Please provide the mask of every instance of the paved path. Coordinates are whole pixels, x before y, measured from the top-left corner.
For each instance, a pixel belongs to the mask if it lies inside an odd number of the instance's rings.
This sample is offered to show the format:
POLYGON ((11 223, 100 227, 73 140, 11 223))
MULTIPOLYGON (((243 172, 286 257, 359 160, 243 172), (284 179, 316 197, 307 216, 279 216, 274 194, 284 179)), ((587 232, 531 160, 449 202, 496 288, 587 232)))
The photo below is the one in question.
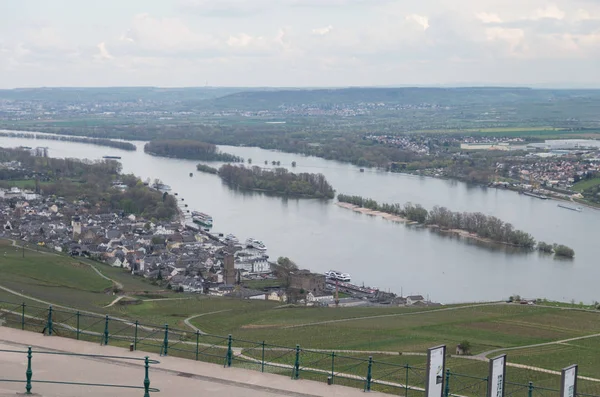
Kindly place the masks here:
POLYGON ((110 303, 107 305, 103 307, 105 308, 112 307, 113 305, 117 303, 124 298, 126 297, 122 295, 123 296, 119 296, 110 303))
POLYGON ((202 335, 206 335, 206 333, 201 330, 193 325, 190 321, 195 318, 196 318, 209 315, 216 314, 224 312, 228 312, 232 310, 230 309, 225 309, 227 310, 223 310, 205 313, 197 314, 187 318, 184 321, 185 325, 189 327, 195 331, 193 332, 198 332, 202 335))
POLYGON ((428 310, 411 312, 394 314, 390 314, 358 317, 342 319, 332 320, 292 325, 284 327, 282 329, 306 327, 311 326, 354 321, 375 319, 377 318, 400 317, 420 314, 433 313, 447 311, 459 310, 467 308, 472 308, 507 304, 503 302, 493 302, 491 303, 487 303, 468 305, 437 309, 428 310))
MULTIPOLYGON (((79 397, 83 395, 91 397, 103 397, 107 395, 118 395, 122 397, 138 397, 144 393, 139 390, 113 389, 97 387, 60 385, 35 383, 35 380, 54 380, 96 383, 106 383, 141 386, 144 375, 142 363, 109 358, 95 358, 36 354, 35 351, 47 351, 143 358, 148 353, 134 352, 112 346, 100 346, 96 343, 78 341, 57 337, 48 337, 40 334, 17 330, 3 328, 0 334, 0 349, 25 351, 27 346, 32 346, 34 350, 32 362, 33 374, 33 392, 38 393, 43 397, 79 397)), ((217 365, 172 357, 161 357, 155 354, 149 354, 150 358, 161 362, 156 365, 151 365, 150 376, 150 386, 161 390, 157 396, 189 396, 201 394, 234 397, 266 397, 279 396, 302 397, 364 397, 363 390, 305 380, 292 380, 287 376, 283 376, 236 368, 224 369, 221 365, 217 365)), ((24 379, 26 359, 25 354, 7 353, 0 353, 0 371, 5 379, 24 379)), ((0 383, 0 396, 14 396, 16 392, 25 392, 23 383, 0 383)), ((371 392, 371 397, 385 397, 383 393, 371 392)))
POLYGON ((595 334, 577 337, 561 340, 541 343, 523 346, 512 347, 506 348, 502 348, 496 349, 481 353, 473 357, 480 359, 487 360, 487 356, 495 353, 507 351, 514 350, 526 349, 539 347, 553 345, 566 343, 579 340, 600 337, 600 333, 595 334))

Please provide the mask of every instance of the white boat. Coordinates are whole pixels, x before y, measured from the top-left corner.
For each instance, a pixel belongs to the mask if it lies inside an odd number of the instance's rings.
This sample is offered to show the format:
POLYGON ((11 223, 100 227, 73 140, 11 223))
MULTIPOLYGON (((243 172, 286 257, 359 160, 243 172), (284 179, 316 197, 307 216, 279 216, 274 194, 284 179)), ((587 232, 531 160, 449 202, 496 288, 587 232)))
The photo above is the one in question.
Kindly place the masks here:
POLYGON ((343 282, 350 282, 351 280, 351 276, 347 273, 343 273, 338 271, 332 270, 329 271, 324 273, 327 279, 335 280, 343 282))
POLYGON ((254 238, 249 238, 248 240, 247 238, 246 244, 247 248, 251 248, 256 249, 262 251, 266 251, 267 249, 266 245, 261 241, 253 239, 254 238))
POLYGON ((237 237, 232 234, 228 234, 224 239, 224 240, 226 244, 230 244, 234 245, 238 243, 239 243, 239 241, 237 237))
POLYGON ((203 213, 198 212, 193 210, 192 215, 192 221, 201 225, 209 228, 213 226, 213 219, 210 215, 203 213))

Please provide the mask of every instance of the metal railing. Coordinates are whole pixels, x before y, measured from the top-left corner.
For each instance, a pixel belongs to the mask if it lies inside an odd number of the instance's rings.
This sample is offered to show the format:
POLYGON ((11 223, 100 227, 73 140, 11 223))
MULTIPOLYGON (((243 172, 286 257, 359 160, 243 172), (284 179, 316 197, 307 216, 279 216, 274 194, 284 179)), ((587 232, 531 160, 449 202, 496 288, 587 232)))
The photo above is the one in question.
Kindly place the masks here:
MULTIPOLYGON (((376 354, 366 357, 359 352, 348 353, 277 345, 235 338, 231 335, 221 336, 173 328, 168 325, 155 325, 77 311, 33 306, 0 301, 0 322, 11 327, 99 343, 103 345, 115 345, 159 354, 165 356, 169 355, 231 367, 243 368, 288 376, 293 379, 308 379, 367 390, 407 396, 421 396, 425 394, 426 374, 426 356, 413 356, 411 360, 402 355, 376 354)), ((470 361, 474 366, 467 375, 448 370, 445 376, 445 397, 485 397, 488 389, 487 362, 470 361)), ((559 397, 558 376, 554 376, 551 382, 527 382, 527 372, 508 372, 507 380, 514 376, 515 383, 506 382, 506 397, 559 397)), ((580 382, 576 395, 583 397, 600 397, 600 382, 580 382)), ((465 371, 464 360, 460 366, 465 371)))
POLYGON ((15 383, 25 383, 25 394, 30 395, 34 393, 32 392, 34 384, 53 384, 79 386, 100 387, 144 390, 144 397, 150 397, 150 393, 160 392, 158 388, 150 388, 150 383, 149 374, 150 364, 159 364, 159 361, 149 359, 149 357, 141 358, 137 358, 117 356, 83 354, 48 351, 35 351, 29 346, 26 351, 22 350, 12 350, 0 349, 0 353, 17 354, 21 354, 26 355, 27 364, 24 379, 6 379, 0 378, 0 382, 15 383), (68 381, 45 380, 34 377, 32 366, 33 358, 39 355, 49 355, 75 357, 86 358, 138 361, 144 362, 144 378, 140 385, 107 384, 103 383, 91 383, 68 381))

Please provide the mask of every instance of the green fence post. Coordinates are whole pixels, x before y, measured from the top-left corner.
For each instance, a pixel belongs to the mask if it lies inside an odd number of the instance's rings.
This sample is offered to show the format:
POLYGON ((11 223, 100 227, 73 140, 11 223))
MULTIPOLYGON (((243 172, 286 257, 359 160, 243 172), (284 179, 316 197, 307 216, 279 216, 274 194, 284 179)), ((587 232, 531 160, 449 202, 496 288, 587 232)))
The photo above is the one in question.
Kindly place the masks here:
POLYGON ((30 345, 28 348, 27 357, 28 361, 26 373, 26 394, 30 395, 31 394, 32 384, 31 386, 32 372, 31 364, 32 356, 32 349, 30 345))
POLYGON ((134 351, 137 351, 137 344, 138 328, 139 322, 137 319, 135 322, 134 339, 134 351))
POLYGON ((105 317, 105 326, 103 336, 103 343, 104 345, 108 345, 109 333, 109 317, 107 314, 105 317))
POLYGON ((48 335, 51 336, 52 334, 53 323, 52 320, 52 305, 50 305, 48 311, 48 317, 47 324, 46 328, 48 332, 48 335))
POLYGON ((533 382, 530 381, 528 385, 528 397, 532 397, 533 396, 534 386, 533 382))
POLYGON ((450 369, 447 369, 446 374, 446 378, 444 395, 445 397, 449 397, 450 393, 450 375, 451 377, 450 369))
POLYGON ((200 332, 198 329, 196 332, 196 349, 195 360, 198 361, 199 357, 199 342, 200 332))
POLYGON ((228 336, 228 346, 226 360, 226 365, 227 367, 231 367, 232 363, 232 336, 230 333, 228 336))
POLYGON ((76 332, 76 339, 79 340, 80 338, 80 313, 81 312, 77 311, 76 316, 76 325, 77 329, 76 332))
POLYGON ((168 324, 165 324, 165 331, 164 335, 163 348, 162 346, 163 354, 161 355, 167 356, 168 354, 168 333, 169 327, 168 329, 168 324))
POLYGON ((295 360, 294 366, 293 379, 298 379, 299 377, 300 357, 300 345, 296 345, 296 349, 295 360))
POLYGON ((21 326, 22 330, 24 330, 25 324, 25 310, 26 304, 24 303, 22 303, 22 311, 21 326))
POLYGON ((332 351, 331 356, 332 354, 331 369, 331 380, 332 384, 334 383, 335 369, 335 352, 332 351))
POLYGON ((149 358, 147 355, 145 358, 145 376, 143 384, 144 384, 144 388, 145 392, 144 393, 144 397, 150 397, 149 388, 150 384, 149 375, 149 358))
POLYGON ((409 374, 410 366, 407 364, 405 365, 406 369, 405 387, 405 397, 408 397, 409 385, 409 374))
POLYGON ((367 374, 366 378, 365 391, 370 392, 371 390, 372 372, 372 368, 373 360, 372 356, 369 356, 368 367, 367 374))
POLYGON ((263 339, 262 344, 262 349, 261 366, 261 372, 264 372, 265 364, 265 342, 263 339))

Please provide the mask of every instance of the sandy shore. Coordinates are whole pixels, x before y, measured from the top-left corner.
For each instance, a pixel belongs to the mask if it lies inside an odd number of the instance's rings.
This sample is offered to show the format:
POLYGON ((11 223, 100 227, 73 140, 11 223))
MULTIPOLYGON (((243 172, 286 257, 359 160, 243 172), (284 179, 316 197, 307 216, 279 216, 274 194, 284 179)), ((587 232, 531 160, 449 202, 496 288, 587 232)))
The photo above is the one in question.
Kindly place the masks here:
POLYGON ((373 216, 379 216, 385 219, 401 223, 406 223, 409 221, 402 217, 396 215, 390 214, 383 212, 369 209, 361 207, 349 203, 339 202, 334 203, 340 207, 352 210, 355 212, 373 216))
MULTIPOLYGON (((334 203, 340 207, 360 213, 368 215, 377 216, 396 222, 408 224, 419 224, 416 222, 412 222, 402 217, 361 207, 349 203, 339 202, 334 203)), ((510 244, 494 241, 490 239, 480 237, 473 233, 464 230, 456 229, 442 229, 437 225, 421 225, 430 228, 442 233, 446 233, 459 235, 462 237, 487 243, 504 245, 509 246, 513 246, 510 244)))

